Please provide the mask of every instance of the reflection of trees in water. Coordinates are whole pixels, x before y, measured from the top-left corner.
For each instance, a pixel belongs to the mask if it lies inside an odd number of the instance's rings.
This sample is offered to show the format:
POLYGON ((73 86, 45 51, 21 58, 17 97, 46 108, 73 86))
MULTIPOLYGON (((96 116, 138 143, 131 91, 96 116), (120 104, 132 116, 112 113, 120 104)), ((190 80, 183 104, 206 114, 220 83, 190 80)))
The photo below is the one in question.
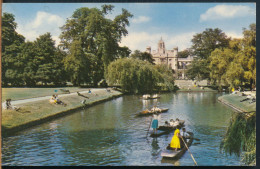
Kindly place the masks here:
POLYGON ((124 144, 124 146, 129 146, 129 148, 122 147, 121 141, 126 139, 127 135, 125 131, 119 130, 115 131, 114 129, 101 129, 95 130, 81 131, 73 132, 64 136, 63 141, 61 142, 67 156, 71 157, 76 164, 71 164, 71 162, 68 164, 75 165, 94 165, 92 164, 99 165, 106 165, 113 162, 115 163, 119 163, 125 160, 124 154, 128 154, 122 151, 125 149, 130 149, 131 144, 124 144))

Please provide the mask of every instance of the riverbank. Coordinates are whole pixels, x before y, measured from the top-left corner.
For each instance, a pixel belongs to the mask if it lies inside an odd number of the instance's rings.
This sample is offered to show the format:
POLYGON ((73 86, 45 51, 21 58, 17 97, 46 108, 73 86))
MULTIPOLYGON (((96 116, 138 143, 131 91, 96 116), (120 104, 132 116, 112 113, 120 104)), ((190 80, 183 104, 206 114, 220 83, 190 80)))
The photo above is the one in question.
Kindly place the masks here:
POLYGON ((201 87, 195 86, 191 86, 189 87, 183 87, 177 90, 177 92, 218 92, 218 91, 208 87, 201 87))
POLYGON ((26 102, 26 98, 22 103, 19 103, 19 100, 13 102, 11 104, 21 108, 17 111, 13 110, 2 110, 2 135, 8 135, 13 132, 19 131, 26 128, 46 122, 55 118, 63 116, 73 112, 82 108, 85 108, 98 103, 118 97, 122 95, 122 93, 114 90, 112 90, 109 92, 105 89, 91 89, 92 93, 88 93, 88 90, 86 91, 80 90, 81 96, 79 96, 76 92, 68 94, 59 95, 59 99, 66 103, 66 106, 55 104, 50 103, 49 100, 52 96, 42 97, 42 99, 34 99, 34 101, 30 100, 31 101, 26 102), (84 104, 82 103, 84 100, 84 104))
POLYGON ((250 92, 243 96, 241 92, 237 92, 236 94, 229 94, 218 97, 218 101, 219 101, 224 104, 234 109, 239 112, 249 112, 256 111, 256 102, 252 102, 252 99, 254 97, 255 97, 255 92, 252 93, 250 92), (249 97, 251 96, 252 98, 248 99, 247 100, 248 95, 249 97))

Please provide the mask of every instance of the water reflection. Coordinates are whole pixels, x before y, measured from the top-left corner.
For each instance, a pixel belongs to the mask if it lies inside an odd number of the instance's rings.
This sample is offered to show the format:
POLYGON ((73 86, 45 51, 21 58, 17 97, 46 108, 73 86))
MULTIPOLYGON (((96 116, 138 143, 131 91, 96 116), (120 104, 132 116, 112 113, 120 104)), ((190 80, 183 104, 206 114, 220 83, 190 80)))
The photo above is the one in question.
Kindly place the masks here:
POLYGON ((160 150, 160 149, 157 138, 153 138, 151 145, 152 147, 152 154, 151 152, 152 156, 158 156, 160 152, 161 151, 157 151, 160 150))
POLYGON ((165 163, 172 164, 174 166, 180 166, 180 161, 178 160, 170 159, 162 158, 161 163, 165 163))
POLYGON ((168 112, 160 114, 159 125, 163 125, 165 121, 178 118, 185 121, 186 130, 193 132, 195 137, 200 139, 200 144, 195 144, 190 147, 191 152, 199 165, 239 165, 239 158, 232 156, 224 156, 219 151, 219 146, 228 125, 232 110, 216 101, 219 94, 213 93, 166 93, 161 95, 161 98, 157 100, 141 100, 140 96, 130 95, 125 96, 75 112, 75 113, 24 131, 20 132, 13 136, 3 138, 2 154, 2 161, 3 165, 56 165, 60 166, 69 165, 121 165, 125 166, 130 165, 156 165, 193 166, 194 164, 190 156, 187 152, 178 161, 163 161, 160 152, 168 145, 171 140, 173 133, 156 138, 146 137, 147 131, 152 117, 144 117, 136 118, 135 114, 147 107, 151 107, 156 103, 160 107, 169 108, 168 112))

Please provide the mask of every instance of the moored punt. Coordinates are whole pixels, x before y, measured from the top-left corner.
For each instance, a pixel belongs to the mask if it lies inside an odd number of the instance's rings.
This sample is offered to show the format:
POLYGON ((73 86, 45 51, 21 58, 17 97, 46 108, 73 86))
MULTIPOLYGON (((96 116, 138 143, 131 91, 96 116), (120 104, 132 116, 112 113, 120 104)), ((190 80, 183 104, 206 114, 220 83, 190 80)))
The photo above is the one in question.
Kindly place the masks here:
POLYGON ((145 110, 136 114, 136 116, 147 116, 152 115, 156 113, 159 113, 157 114, 166 112, 170 109, 166 108, 162 108, 162 109, 159 110, 161 111, 154 111, 156 112, 149 110, 147 111, 145 110))
POLYGON ((159 96, 155 97, 151 97, 143 98, 145 100, 153 99, 157 99, 161 97, 159 96))
POLYGON ((185 122, 184 120, 179 120, 179 124, 177 125, 172 126, 168 125, 159 126, 158 129, 158 130, 167 131, 172 131, 176 129, 177 127, 178 126, 183 127, 185 122))
MULTIPOLYGON (((187 151, 187 148, 184 144, 183 147, 179 150, 177 151, 170 149, 169 144, 166 149, 167 150, 163 150, 161 154, 162 157, 166 159, 177 159, 181 158, 183 154, 187 151)), ((191 132, 186 132, 189 134, 189 138, 188 136, 187 139, 186 145, 189 147, 190 147, 193 141, 193 133, 191 132)))

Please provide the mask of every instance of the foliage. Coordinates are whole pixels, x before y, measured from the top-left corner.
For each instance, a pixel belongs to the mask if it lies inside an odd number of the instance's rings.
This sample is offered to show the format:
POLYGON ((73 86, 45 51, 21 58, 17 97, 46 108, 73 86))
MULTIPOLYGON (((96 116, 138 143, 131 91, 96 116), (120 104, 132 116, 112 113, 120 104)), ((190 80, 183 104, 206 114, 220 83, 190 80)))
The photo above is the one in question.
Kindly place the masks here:
POLYGON ((175 89, 174 84, 174 80, 175 80, 173 75, 173 71, 168 65, 164 64, 158 64, 160 65, 155 65, 155 67, 160 74, 161 79, 160 84, 161 88, 159 89, 164 90, 169 91, 167 90, 173 91, 175 89))
POLYGON ((191 55, 192 55, 192 51, 189 49, 185 49, 185 50, 178 52, 178 58, 186 58, 191 55))
POLYGON ((209 73, 210 71, 208 67, 208 63, 205 59, 195 58, 194 58, 193 62, 191 62, 193 63, 187 66, 188 68, 186 72, 186 76, 190 79, 197 79, 199 81, 205 79, 207 79, 209 77, 209 73))
POLYGON ((241 113, 237 113, 233 115, 230 124, 224 138, 221 143, 221 149, 230 154, 234 154, 238 156, 242 155, 242 160, 245 164, 250 165, 255 165, 256 163, 256 112, 252 112, 254 113, 249 113, 245 114, 241 113))
POLYGON ((18 34, 15 30, 17 25, 14 21, 14 15, 5 13, 3 15, 3 43, 2 68, 3 86, 6 86, 9 82, 13 86, 20 86, 24 85, 31 86, 35 86, 37 82, 43 82, 45 85, 52 82, 57 85, 64 83, 65 75, 62 62, 64 55, 61 55, 61 52, 55 47, 55 43, 52 39, 50 33, 47 33, 38 37, 34 42, 24 42, 24 37, 18 34))
POLYGON ((135 50, 130 56, 130 57, 142 60, 147 61, 151 63, 153 63, 153 57, 150 53, 144 52, 139 51, 141 50, 135 50))
POLYGON ((163 83, 164 87, 169 87, 169 89, 172 89, 174 84, 173 79, 172 73, 170 73, 170 69, 168 69, 162 66, 158 66, 156 67, 150 63, 139 59, 127 58, 122 58, 124 59, 119 59, 113 62, 108 66, 108 70, 106 74, 106 79, 109 84, 117 84, 121 85, 122 89, 123 92, 142 93, 147 93, 151 92, 156 89, 156 87, 159 83, 163 83))
POLYGON ((17 23, 15 21, 14 15, 9 13, 3 13, 2 20, 2 72, 2 84, 5 85, 9 82, 13 83, 13 84, 17 85, 21 83, 21 78, 20 74, 21 70, 21 64, 17 59, 17 57, 18 53, 22 50, 21 46, 24 42, 25 38, 21 35, 16 32, 17 23))
POLYGON ((115 59, 129 56, 130 50, 126 47, 120 47, 119 43, 121 40, 122 36, 126 36, 128 33, 126 27, 129 26, 129 18, 133 16, 127 10, 123 9, 121 14, 116 16, 113 20, 109 19, 106 17, 113 9, 113 5, 103 5, 101 10, 94 8, 89 8, 85 7, 77 9, 69 19, 67 19, 66 24, 61 27, 62 32, 60 36, 61 40, 61 47, 66 51, 68 51, 68 60, 73 60, 73 58, 78 56, 72 54, 76 47, 80 56, 78 57, 82 58, 84 54, 88 56, 89 61, 80 62, 76 61, 79 65, 74 69, 82 68, 87 69, 92 72, 87 75, 83 70, 77 70, 77 73, 70 76, 77 85, 82 81, 85 82, 92 82, 96 86, 98 82, 104 77, 103 73, 106 69, 110 62, 114 61, 115 59), (95 67, 90 68, 91 65, 95 65, 95 67), (73 44, 77 43, 77 47, 73 44), (93 62, 90 64, 91 60, 93 62))
POLYGON ((237 87, 245 84, 246 83, 250 84, 251 88, 256 85, 256 55, 255 36, 256 32, 255 31, 255 24, 251 24, 249 30, 244 29, 244 39, 234 39, 229 42, 229 47, 222 49, 215 49, 211 54, 209 58, 210 64, 209 63, 210 73, 210 77, 213 83, 219 86, 226 85, 231 87, 229 88, 237 87))
POLYGON ((215 50, 217 48, 224 48, 228 46, 230 40, 223 31, 217 28, 216 29, 208 28, 206 29, 206 30, 193 36, 192 43, 193 43, 191 49, 193 50, 193 54, 198 57, 202 59, 206 59, 210 56, 211 52, 215 50))
POLYGON ((207 28, 206 30, 193 36, 191 49, 193 55, 197 56, 197 59, 194 60, 188 68, 187 75, 189 78, 193 79, 195 78, 199 80, 205 79, 209 79, 210 77, 210 71, 211 71, 208 66, 210 65, 209 57, 214 50, 217 49, 222 49, 228 46, 230 40, 223 31, 217 28, 215 29, 207 28))

